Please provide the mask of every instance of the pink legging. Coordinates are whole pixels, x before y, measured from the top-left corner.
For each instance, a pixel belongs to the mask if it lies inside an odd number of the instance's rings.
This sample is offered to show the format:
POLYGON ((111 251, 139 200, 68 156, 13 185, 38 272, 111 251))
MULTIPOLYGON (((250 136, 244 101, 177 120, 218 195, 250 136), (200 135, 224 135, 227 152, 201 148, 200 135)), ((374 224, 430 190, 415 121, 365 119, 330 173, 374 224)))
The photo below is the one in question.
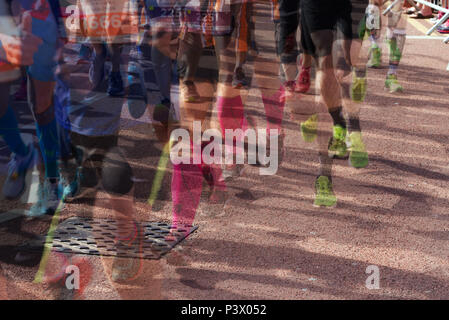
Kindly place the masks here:
MULTIPOLYGON (((182 164, 174 165, 174 170, 172 178, 173 221, 173 225, 182 224, 192 224, 198 207, 202 191, 203 179, 207 181, 211 187, 226 189, 225 185, 221 178, 222 173, 220 167, 203 164, 182 164)), ((226 129, 246 129, 247 126, 244 118, 243 105, 240 95, 232 98, 218 97, 217 104, 219 121, 224 135, 226 129)), ((285 102, 281 99, 283 92, 283 86, 274 95, 267 97, 262 95, 267 121, 267 130, 272 129, 276 129, 281 130, 285 102)), ((203 144, 201 150, 207 145, 203 144)))
MULTIPOLYGON (((199 164, 180 164, 174 165, 174 170, 172 178, 172 183, 173 219, 172 223, 175 227, 179 224, 192 225, 195 217, 196 211, 198 207, 202 191, 203 179, 213 188, 224 190, 226 187, 221 178, 222 174, 221 168, 216 165, 209 165, 203 163, 199 164)), ((207 143, 203 143, 201 150, 207 145, 207 143)))
POLYGON ((267 136, 270 129, 277 129, 279 134, 282 129, 282 123, 285 103, 285 99, 282 99, 285 88, 282 85, 277 92, 271 96, 265 96, 262 92, 262 100, 264 104, 264 107, 267 120, 267 136))
MULTIPOLYGON (((225 130, 228 129, 244 129, 244 108, 242 100, 240 95, 231 98, 225 97, 217 97, 217 104, 218 118, 222 132, 223 139, 225 139, 225 130)), ((241 142, 243 138, 243 135, 237 137, 234 141, 235 145, 240 145, 236 142, 241 142)), ((232 147, 234 151, 233 146, 228 146, 227 144, 227 149, 232 147)), ((234 153, 238 151, 235 149, 234 153)), ((237 150, 240 152, 244 150, 237 150)))

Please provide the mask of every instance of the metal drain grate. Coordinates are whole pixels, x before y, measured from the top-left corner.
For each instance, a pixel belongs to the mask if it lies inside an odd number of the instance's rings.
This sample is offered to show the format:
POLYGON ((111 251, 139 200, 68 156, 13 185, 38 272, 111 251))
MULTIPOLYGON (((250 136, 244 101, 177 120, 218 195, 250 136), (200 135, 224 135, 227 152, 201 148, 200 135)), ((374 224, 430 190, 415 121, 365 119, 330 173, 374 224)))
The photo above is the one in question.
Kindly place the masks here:
MULTIPOLYGON (((187 225, 179 226, 176 229, 169 224, 158 222, 139 222, 142 232, 140 233, 140 245, 130 247, 125 245, 115 243, 118 227, 117 220, 109 219, 99 219, 72 217, 60 224, 55 231, 52 242, 46 242, 45 239, 34 241, 24 247, 30 250, 35 249, 42 249, 43 246, 51 246, 52 250, 66 253, 125 257, 132 258, 159 259, 199 227, 187 225)), ((132 234, 133 228, 123 228, 125 234, 132 234)))

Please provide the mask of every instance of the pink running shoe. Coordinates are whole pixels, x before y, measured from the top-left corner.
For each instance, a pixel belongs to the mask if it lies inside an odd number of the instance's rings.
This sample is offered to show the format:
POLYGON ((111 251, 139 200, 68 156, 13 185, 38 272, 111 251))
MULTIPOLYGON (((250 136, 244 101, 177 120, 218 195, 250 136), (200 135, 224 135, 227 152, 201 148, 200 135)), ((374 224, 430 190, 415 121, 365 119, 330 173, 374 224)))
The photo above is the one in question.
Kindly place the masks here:
POLYGON ((307 68, 301 68, 301 71, 298 77, 295 89, 296 92, 303 93, 307 93, 309 90, 311 85, 310 72, 311 68, 307 68))
POLYGON ((447 21, 438 27, 437 30, 440 33, 445 34, 449 33, 449 20, 447 20, 447 21))

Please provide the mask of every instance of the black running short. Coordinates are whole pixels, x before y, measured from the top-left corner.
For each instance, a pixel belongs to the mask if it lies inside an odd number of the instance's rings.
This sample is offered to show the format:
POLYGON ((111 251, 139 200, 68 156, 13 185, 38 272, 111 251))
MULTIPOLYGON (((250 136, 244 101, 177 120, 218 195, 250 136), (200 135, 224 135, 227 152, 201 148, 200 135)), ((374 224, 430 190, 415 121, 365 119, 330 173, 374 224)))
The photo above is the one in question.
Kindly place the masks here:
POLYGON ((364 35, 365 27, 365 12, 370 0, 301 0, 301 41, 302 47, 306 53, 314 55, 323 56, 329 55, 332 51, 332 46, 334 38, 334 31, 339 30, 344 38, 353 40, 360 39, 364 35))
POLYGON ((281 63, 295 63, 299 52, 296 38, 296 34, 299 24, 299 12, 300 0, 279 0, 279 20, 275 20, 275 27, 276 49, 277 53, 280 57, 281 63))
POLYGON ((118 136, 114 135, 94 137, 79 134, 75 132, 71 132, 71 139, 72 143, 77 149, 82 150, 83 160, 82 159, 83 172, 82 187, 95 187, 98 183, 98 178, 100 178, 103 189, 107 192, 114 195, 127 195, 131 190, 134 183, 132 179, 133 175, 132 169, 125 158, 124 154, 118 146, 118 136))

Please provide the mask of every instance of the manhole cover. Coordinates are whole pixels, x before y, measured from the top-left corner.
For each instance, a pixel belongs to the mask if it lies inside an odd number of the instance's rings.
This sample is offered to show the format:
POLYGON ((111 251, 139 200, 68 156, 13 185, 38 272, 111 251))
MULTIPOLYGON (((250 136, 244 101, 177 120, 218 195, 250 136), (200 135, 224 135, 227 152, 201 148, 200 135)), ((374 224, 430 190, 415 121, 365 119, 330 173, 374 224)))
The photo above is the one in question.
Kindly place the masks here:
MULTIPOLYGON (((131 246, 117 245, 115 241, 117 234, 117 220, 109 219, 99 219, 72 217, 61 223, 54 232, 53 240, 50 242, 46 242, 45 238, 32 241, 24 246, 24 250, 42 250, 42 246, 51 246, 52 250, 66 253, 126 257, 130 258, 159 259, 173 248, 190 234, 194 232, 198 227, 187 225, 179 225, 176 229, 169 224, 158 222, 140 222, 142 231, 140 236, 140 245, 131 246)), ((135 241, 132 243, 139 243, 135 241)))

